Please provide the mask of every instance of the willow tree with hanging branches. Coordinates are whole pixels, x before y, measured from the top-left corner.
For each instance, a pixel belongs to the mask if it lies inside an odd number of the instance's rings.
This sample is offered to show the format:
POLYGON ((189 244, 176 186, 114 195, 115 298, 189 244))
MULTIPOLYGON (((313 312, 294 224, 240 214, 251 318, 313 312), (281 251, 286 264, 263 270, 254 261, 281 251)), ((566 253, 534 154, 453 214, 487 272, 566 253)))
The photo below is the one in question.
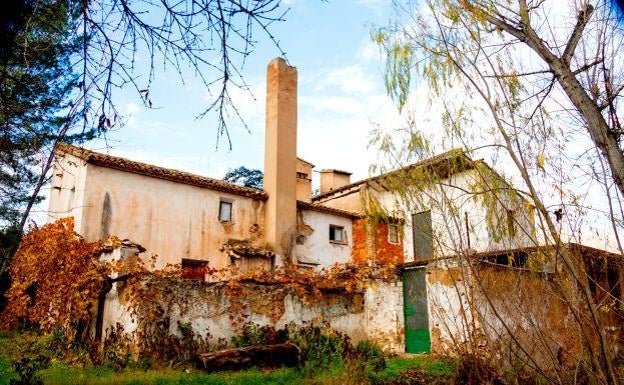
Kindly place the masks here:
MULTIPOLYGON (((397 21, 389 27, 378 29, 373 36, 384 52, 388 93, 404 113, 410 116, 416 103, 423 103, 413 91, 419 87, 426 89, 431 110, 440 112, 437 129, 423 128, 413 116, 397 139, 381 138, 383 151, 395 165, 411 158, 428 155, 449 145, 465 147, 469 153, 485 156, 519 185, 517 189, 535 208, 537 231, 534 243, 552 245, 578 291, 566 299, 576 317, 587 348, 591 376, 600 383, 616 385, 615 352, 606 335, 606 327, 590 286, 590 278, 563 244, 572 241, 581 243, 587 239, 587 229, 597 230, 612 239, 614 249, 622 253, 624 177, 624 149, 618 111, 624 85, 621 49, 624 36, 618 11, 607 1, 582 1, 556 5, 551 2, 518 0, 498 1, 429 0, 423 2, 395 1, 397 21), (596 337, 596 346, 590 343, 592 335, 596 337)), ((544 373, 547 368, 540 368, 538 363, 529 363, 544 373)), ((616 304, 622 301, 605 292, 616 304)))

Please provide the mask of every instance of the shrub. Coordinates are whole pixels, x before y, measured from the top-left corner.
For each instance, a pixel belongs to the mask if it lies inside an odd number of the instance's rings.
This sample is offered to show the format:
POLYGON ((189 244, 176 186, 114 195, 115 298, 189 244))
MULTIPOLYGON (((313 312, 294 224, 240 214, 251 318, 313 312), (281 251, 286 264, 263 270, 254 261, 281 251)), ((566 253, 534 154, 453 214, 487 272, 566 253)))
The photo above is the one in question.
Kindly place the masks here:
POLYGON ((482 358, 478 356, 470 354, 460 356, 459 361, 454 373, 454 384, 459 385, 504 385, 497 370, 482 358))
POLYGON ((362 340, 356 345, 355 350, 355 356, 356 360, 365 364, 365 368, 366 372, 371 372, 369 371, 378 372, 384 370, 386 367, 386 361, 383 353, 380 347, 368 340, 362 340))
POLYGON ((16 338, 12 347, 11 358, 11 362, 16 378, 11 379, 9 382, 10 385, 38 385, 43 383, 37 372, 48 367, 52 356, 51 352, 47 349, 46 340, 31 334, 25 334, 16 338))
POLYGON ((326 370, 333 366, 344 366, 345 360, 353 356, 353 348, 350 342, 350 338, 346 335, 328 328, 323 328, 311 325, 310 326, 298 327, 293 324, 289 324, 286 328, 288 335, 288 340, 298 346, 301 350, 301 355, 302 369, 305 375, 309 375, 321 370, 326 370))
POLYGON ((123 326, 118 322, 115 327, 111 329, 103 343, 101 352, 103 365, 109 367, 115 371, 119 371, 124 369, 133 361, 132 346, 132 341, 129 335, 124 332, 123 326))
POLYGON ((266 345, 284 343, 288 340, 288 336, 286 330, 283 329, 277 330, 273 327, 268 325, 260 326, 252 322, 244 325, 241 330, 241 332, 232 338, 233 345, 238 348, 249 346, 266 345))

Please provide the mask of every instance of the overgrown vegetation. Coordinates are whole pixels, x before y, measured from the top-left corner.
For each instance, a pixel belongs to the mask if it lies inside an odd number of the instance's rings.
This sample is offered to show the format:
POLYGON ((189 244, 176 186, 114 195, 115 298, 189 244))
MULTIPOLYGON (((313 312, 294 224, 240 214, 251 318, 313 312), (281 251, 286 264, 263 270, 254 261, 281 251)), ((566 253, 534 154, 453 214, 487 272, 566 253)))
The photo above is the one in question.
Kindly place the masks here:
POLYGON ((92 351, 89 345, 73 345, 59 330, 40 337, 33 333, 4 332, 0 337, 0 385, 17 384, 35 384, 39 380, 46 384, 65 384, 70 377, 75 384, 278 384, 390 384, 409 383, 409 371, 422 370, 432 377, 448 378, 453 369, 453 362, 424 356, 412 358, 390 358, 386 360, 378 347, 368 341, 363 341, 354 346, 345 335, 317 326, 296 327, 291 325, 281 330, 250 324, 232 341, 240 347, 258 343, 292 340, 302 346, 302 354, 305 358, 297 368, 283 368, 270 371, 257 368, 236 372, 204 373, 196 369, 190 363, 172 365, 168 362, 139 360, 126 350, 125 339, 119 337, 106 343, 104 349, 92 351), (265 340, 266 335, 273 336, 265 340))

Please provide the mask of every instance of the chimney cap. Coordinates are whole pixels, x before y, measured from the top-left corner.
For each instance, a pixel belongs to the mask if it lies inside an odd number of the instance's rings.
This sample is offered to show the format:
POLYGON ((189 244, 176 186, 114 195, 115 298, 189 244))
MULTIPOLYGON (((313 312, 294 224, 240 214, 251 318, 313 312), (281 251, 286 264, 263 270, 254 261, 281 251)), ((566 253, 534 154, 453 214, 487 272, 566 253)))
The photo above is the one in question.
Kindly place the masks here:
POLYGON ((352 173, 347 171, 336 169, 324 169, 319 171, 321 172, 319 173, 333 173, 345 175, 352 175, 352 173))
POLYGON ((282 64, 292 68, 296 68, 294 66, 290 66, 285 58, 281 57, 276 57, 270 61, 267 66, 270 66, 275 63, 280 64, 282 64))

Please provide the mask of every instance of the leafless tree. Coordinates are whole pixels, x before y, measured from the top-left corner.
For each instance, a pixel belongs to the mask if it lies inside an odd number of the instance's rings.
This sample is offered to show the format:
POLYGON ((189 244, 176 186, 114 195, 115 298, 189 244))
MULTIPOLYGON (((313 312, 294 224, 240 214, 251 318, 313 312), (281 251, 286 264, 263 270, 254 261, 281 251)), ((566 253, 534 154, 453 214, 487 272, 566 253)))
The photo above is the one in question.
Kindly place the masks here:
MULTIPOLYGON (((233 88, 249 91, 242 70, 259 37, 271 41, 283 56, 278 40, 271 32, 272 24, 283 21, 287 10, 280 0, 105 0, 101 1, 79 0, 63 0, 63 10, 69 14, 70 23, 61 23, 52 27, 69 28, 68 39, 75 42, 75 51, 71 58, 73 71, 79 78, 68 102, 67 118, 52 137, 46 137, 38 165, 32 165, 39 178, 30 188, 32 192, 19 221, 19 230, 22 231, 46 181, 53 162, 55 144, 77 134, 87 139, 101 135, 122 121, 116 105, 116 95, 122 88, 131 87, 148 108, 152 107, 150 90, 161 68, 177 72, 181 82, 188 81, 189 74, 198 79, 213 98, 204 110, 198 112, 198 119, 212 112, 216 113, 216 145, 224 139, 231 150, 232 143, 228 128, 229 119, 237 119, 247 128, 232 98, 233 88)), ((15 36, 28 36, 28 28, 33 25, 33 18, 44 16, 36 10, 52 0, 28 0, 23 2, 12 2, 11 12, 0 18, 3 35, 0 39, 3 48, 9 49, 15 36), (12 31, 14 25, 25 31, 12 31)), ((0 269, 0 277, 8 266, 10 258, 5 258, 0 269)), ((39 19, 39 25, 48 21, 39 19)))

